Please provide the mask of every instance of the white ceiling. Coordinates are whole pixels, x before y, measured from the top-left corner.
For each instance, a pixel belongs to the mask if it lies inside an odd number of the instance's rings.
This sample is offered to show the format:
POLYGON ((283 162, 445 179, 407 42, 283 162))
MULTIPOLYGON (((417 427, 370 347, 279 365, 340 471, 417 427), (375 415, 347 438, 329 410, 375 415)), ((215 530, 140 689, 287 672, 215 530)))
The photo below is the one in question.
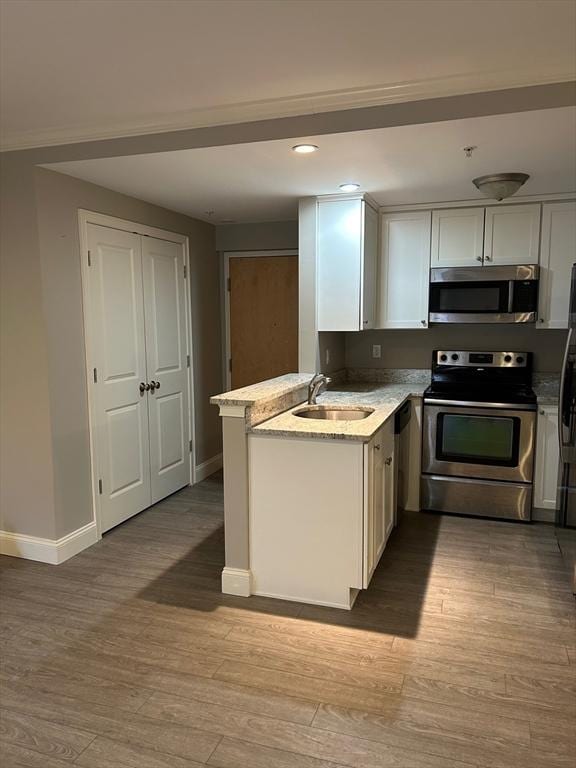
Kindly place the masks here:
POLYGON ((298 198, 312 195, 337 193, 340 182, 357 182, 381 204, 395 204, 482 198, 470 181, 476 176, 501 171, 524 171, 532 176, 522 189, 522 195, 576 191, 576 108, 555 109, 315 137, 142 155, 59 163, 47 167, 192 216, 217 223, 230 219, 240 222, 289 220, 296 218, 298 198), (305 139, 317 144, 320 150, 312 155, 295 155, 290 146, 305 139), (462 148, 468 145, 478 146, 471 158, 466 158, 462 148))
POLYGON ((85 139, 303 113, 402 99, 503 88, 515 85, 569 80, 576 72, 576 3, 568 0, 0 0, 0 47, 1 131, 5 148, 75 141, 85 139))

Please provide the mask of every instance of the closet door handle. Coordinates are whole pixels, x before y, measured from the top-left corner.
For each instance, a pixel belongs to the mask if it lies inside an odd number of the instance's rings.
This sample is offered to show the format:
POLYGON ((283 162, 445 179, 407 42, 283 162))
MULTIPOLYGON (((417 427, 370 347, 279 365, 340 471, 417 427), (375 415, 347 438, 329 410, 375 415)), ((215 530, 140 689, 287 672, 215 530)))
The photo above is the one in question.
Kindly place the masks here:
POLYGON ((156 381, 151 381, 149 387, 150 385, 150 390, 151 390, 153 394, 156 389, 160 389, 160 382, 156 381))
POLYGON ((139 390, 142 395, 145 393, 143 392, 150 390, 150 384, 142 382, 141 382, 139 386, 139 390))

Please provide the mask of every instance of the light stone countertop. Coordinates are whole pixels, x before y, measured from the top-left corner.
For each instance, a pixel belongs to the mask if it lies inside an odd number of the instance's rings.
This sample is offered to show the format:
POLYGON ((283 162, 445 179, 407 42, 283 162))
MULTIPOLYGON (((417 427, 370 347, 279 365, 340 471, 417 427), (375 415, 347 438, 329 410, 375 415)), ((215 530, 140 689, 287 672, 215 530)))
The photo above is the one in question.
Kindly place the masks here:
POLYGON ((310 373, 294 373, 283 375, 263 382, 210 397, 210 403, 214 405, 226 405, 251 406, 259 402, 273 400, 279 397, 284 396, 308 384, 314 374, 310 373))
POLYGON ((375 384, 363 383, 338 385, 336 389, 324 393, 317 398, 317 404, 322 406, 373 408, 374 412, 364 419, 347 421, 334 421, 318 419, 308 419, 295 416, 295 412, 308 406, 305 402, 254 427, 250 430, 254 435, 358 441, 367 443, 387 420, 392 416, 409 397, 421 397, 428 383, 413 382, 405 384, 375 384))

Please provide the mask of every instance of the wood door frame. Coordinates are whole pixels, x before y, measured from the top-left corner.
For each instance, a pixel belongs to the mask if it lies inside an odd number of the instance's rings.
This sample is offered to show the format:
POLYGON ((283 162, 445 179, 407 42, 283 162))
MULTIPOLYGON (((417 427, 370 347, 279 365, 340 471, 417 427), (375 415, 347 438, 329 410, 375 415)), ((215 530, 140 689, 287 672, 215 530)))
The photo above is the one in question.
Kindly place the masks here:
POLYGON ((94 369, 99 367, 95 358, 92 340, 92 314, 90 298, 88 252, 88 225, 92 224, 176 243, 183 246, 184 265, 186 270, 185 289, 186 316, 185 320, 187 353, 190 357, 187 380, 189 405, 188 438, 193 448, 189 453, 189 470, 190 484, 196 484, 196 470, 195 451, 196 447, 195 432, 194 371, 194 341, 190 285, 191 273, 188 237, 180 234, 84 209, 78 209, 80 247, 79 251, 81 268, 83 331, 85 350, 86 378, 92 490, 92 519, 96 524, 97 538, 102 539, 101 509, 98 482, 100 475, 100 456, 97 436, 100 432, 101 425, 98 421, 96 404, 92 387, 94 369))
POLYGON ((229 270, 231 258, 279 257, 292 256, 298 256, 298 249, 280 249, 278 250, 246 251, 227 251, 223 252, 224 263, 222 288, 224 297, 224 320, 225 338, 223 368, 225 375, 225 390, 231 390, 231 373, 230 368, 231 346, 230 315, 230 291, 228 290, 230 273, 229 270))

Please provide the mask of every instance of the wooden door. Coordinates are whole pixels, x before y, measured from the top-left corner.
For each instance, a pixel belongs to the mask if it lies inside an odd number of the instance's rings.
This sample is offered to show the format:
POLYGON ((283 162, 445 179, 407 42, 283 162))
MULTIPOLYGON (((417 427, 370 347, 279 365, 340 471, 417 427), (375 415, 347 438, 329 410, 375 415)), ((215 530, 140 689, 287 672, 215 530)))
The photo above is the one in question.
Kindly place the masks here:
POLYGON ((88 229, 91 329, 91 344, 96 365, 93 376, 98 473, 97 481, 101 497, 101 531, 106 531, 150 505, 150 473, 147 393, 142 388, 146 382, 146 359, 140 235, 97 225, 89 224, 88 229))
POLYGON ((236 389, 284 374, 298 372, 298 256, 259 256, 255 257, 230 257, 229 262, 229 279, 231 386, 236 389))
POLYGON ((147 394, 150 434, 151 504, 190 483, 189 436, 189 413, 184 258, 184 250, 182 244, 145 236, 142 240, 142 258, 147 364, 147 381, 151 387, 147 394))

